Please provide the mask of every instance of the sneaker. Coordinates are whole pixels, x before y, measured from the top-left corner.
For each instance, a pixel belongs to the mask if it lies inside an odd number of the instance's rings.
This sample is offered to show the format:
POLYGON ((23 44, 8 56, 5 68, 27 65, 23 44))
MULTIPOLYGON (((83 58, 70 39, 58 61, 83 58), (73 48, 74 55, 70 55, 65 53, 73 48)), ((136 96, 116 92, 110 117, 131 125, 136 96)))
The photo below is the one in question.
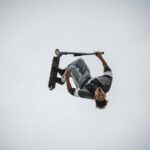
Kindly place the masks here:
POLYGON ((57 77, 56 80, 57 83, 61 85, 62 85, 66 82, 62 82, 61 80, 62 79, 57 77))

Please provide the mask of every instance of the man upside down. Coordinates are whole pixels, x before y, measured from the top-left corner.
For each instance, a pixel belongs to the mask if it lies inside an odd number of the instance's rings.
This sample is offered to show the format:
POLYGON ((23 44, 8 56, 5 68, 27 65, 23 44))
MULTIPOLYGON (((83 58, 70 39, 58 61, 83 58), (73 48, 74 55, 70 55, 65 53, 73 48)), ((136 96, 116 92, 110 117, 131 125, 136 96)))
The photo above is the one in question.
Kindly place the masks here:
POLYGON ((112 82, 113 77, 112 74, 111 68, 109 67, 107 63, 104 59, 102 55, 102 52, 96 52, 96 55, 100 61, 101 61, 104 68, 104 72, 103 75, 96 77, 91 77, 90 71, 87 65, 83 59, 81 58, 78 59, 70 64, 64 69, 57 69, 58 73, 63 76, 61 78, 57 78, 56 82, 60 84, 64 84, 66 80, 66 82, 67 88, 69 93, 73 95, 78 97, 91 99, 95 100, 96 104, 96 107, 100 108, 104 108, 107 104, 106 94, 110 89, 112 82), (73 88, 70 81, 70 78, 72 78, 76 86, 76 88, 73 88))

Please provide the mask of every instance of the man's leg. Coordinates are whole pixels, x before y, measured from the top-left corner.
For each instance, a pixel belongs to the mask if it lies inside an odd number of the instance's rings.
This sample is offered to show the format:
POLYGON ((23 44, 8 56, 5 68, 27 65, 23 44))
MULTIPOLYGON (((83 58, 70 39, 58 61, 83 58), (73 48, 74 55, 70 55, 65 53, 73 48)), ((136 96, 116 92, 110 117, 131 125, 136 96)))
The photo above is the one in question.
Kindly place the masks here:
POLYGON ((57 68, 56 70, 61 76, 65 73, 65 69, 63 69, 57 68))
MULTIPOLYGON (((64 72, 65 74, 65 69, 62 69, 58 68, 54 70, 60 74, 60 76, 63 76, 64 72)), ((66 81, 62 81, 61 78, 57 77, 56 79, 56 83, 61 84, 59 85, 63 85, 65 82, 66 81)))
POLYGON ((76 86, 80 88, 81 88, 83 84, 87 81, 87 79, 91 78, 90 71, 88 67, 82 58, 80 58, 68 65, 67 69, 69 69, 71 71, 73 80, 74 80, 76 86))
POLYGON ((60 84, 61 85, 62 85, 66 82, 62 82, 61 78, 56 77, 58 78, 56 78, 56 83, 60 84))
POLYGON ((90 72, 90 71, 87 65, 83 59, 81 58, 78 59, 67 66, 69 67, 70 66, 74 66, 79 69, 79 72, 83 75, 86 71, 90 72))

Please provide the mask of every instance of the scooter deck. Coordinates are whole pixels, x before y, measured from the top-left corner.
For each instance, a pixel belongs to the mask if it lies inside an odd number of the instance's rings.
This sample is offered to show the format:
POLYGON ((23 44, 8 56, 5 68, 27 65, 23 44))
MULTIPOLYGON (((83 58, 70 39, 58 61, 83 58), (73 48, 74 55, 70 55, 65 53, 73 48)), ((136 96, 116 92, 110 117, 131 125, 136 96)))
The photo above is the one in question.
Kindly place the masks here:
POLYGON ((59 66, 59 61, 60 61, 59 57, 53 57, 53 61, 52 62, 50 74, 48 86, 50 90, 53 90, 55 88, 57 75, 57 71, 56 70, 59 66))

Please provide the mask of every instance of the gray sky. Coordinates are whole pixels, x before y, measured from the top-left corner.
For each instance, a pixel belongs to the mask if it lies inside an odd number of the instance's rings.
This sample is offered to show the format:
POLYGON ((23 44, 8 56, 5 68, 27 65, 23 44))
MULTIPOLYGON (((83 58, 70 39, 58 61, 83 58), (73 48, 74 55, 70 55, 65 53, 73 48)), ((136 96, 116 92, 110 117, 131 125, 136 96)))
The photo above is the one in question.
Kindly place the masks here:
MULTIPOLYGON (((69 149, 78 150, 121 150, 149 150, 150 146, 149 142, 150 136, 150 132, 149 128, 150 124, 149 110, 150 100, 149 88, 150 80, 149 81, 150 71, 149 65, 150 47, 150 2, 147 0, 141 0, 121 1, 117 0, 111 1, 100 1, 96 0, 86 1, 51 1, 8 1, 0 0, 0 67, 1 69, 0 78, 0 150, 42 150, 71 150, 69 149), (67 93, 66 86, 57 86, 55 90, 51 91, 47 87, 49 76, 51 62, 56 48, 61 50, 91 52, 103 48, 105 52, 104 57, 112 69, 114 77, 112 87, 107 96, 109 101, 108 106, 103 110, 96 109, 94 101, 74 97, 67 93)), ((94 56, 83 57, 91 70, 92 76, 97 76, 102 74, 102 66, 98 59, 94 56)), ((64 67, 69 63, 76 59, 72 56, 63 56, 59 66, 64 67)))

